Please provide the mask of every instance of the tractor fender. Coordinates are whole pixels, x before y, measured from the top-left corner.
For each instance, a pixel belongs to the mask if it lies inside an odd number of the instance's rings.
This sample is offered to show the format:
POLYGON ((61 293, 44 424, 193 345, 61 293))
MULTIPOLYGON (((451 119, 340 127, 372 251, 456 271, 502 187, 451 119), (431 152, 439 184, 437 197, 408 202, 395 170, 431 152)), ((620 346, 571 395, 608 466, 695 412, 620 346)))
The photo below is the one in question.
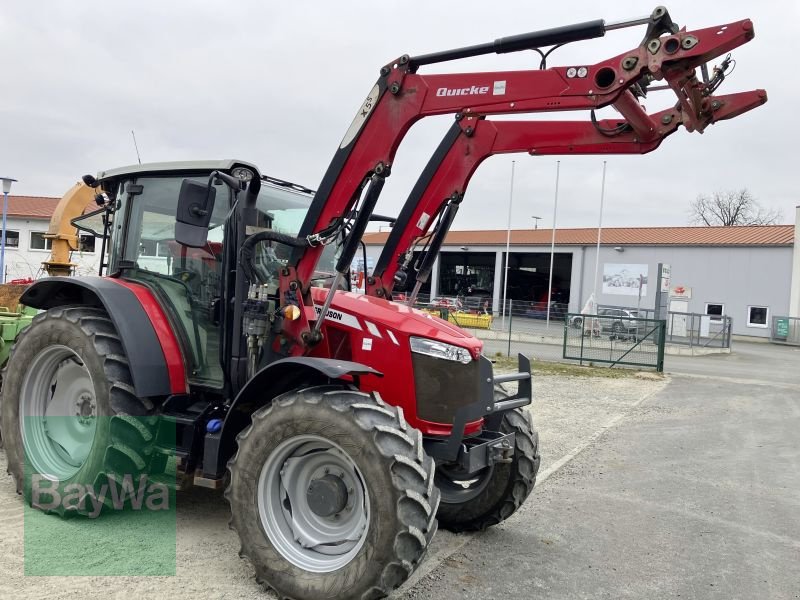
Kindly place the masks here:
POLYGON ((43 310, 66 306, 88 306, 102 308, 108 313, 118 333, 130 366, 135 392, 138 397, 166 396, 186 389, 184 381, 175 382, 176 378, 170 371, 164 349, 151 319, 141 301, 130 287, 123 285, 112 278, 90 277, 71 278, 67 277, 50 277, 39 280, 27 289, 20 299, 21 304, 43 310), (182 383, 185 389, 180 389, 182 383))
POLYGON ((347 376, 374 375, 382 378, 382 373, 360 363, 335 359, 312 357, 289 357, 273 362, 256 373, 238 393, 227 413, 212 452, 207 444, 204 459, 204 470, 208 476, 218 476, 223 473, 228 459, 232 457, 236 446, 236 436, 250 424, 252 413, 272 402, 274 398, 286 392, 302 387, 311 387, 339 381, 344 385, 349 385, 349 381, 340 381, 347 376))

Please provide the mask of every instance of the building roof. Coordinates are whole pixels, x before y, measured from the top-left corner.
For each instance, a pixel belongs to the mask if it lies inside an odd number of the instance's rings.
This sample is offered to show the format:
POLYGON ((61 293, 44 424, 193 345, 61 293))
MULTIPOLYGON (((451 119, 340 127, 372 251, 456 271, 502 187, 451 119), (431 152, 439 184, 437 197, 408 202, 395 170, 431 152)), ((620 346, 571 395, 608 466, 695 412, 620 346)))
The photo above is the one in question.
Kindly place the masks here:
MULTIPOLYGON (((700 227, 651 227, 603 228, 601 234, 601 244, 610 246, 792 246, 794 238, 794 225, 770 225, 766 226, 700 227)), ((505 246, 507 237, 507 230, 467 230, 449 232, 444 243, 448 246, 505 246)), ((587 246, 597 244, 597 228, 556 229, 555 244, 563 246, 568 245, 587 246)), ((511 245, 550 246, 552 235, 552 229, 527 230, 511 230, 511 245)), ((388 237, 388 232, 364 234, 365 244, 384 245, 388 237)))
POLYGON ((27 196, 19 196, 9 195, 8 200, 8 216, 35 219, 50 219, 60 199, 55 197, 27 196))
MULTIPOLYGON (((765 226, 705 227, 650 227, 604 228, 601 233, 601 244, 615 246, 792 246, 794 239, 794 225, 769 225, 765 226)), ((60 199, 56 197, 8 195, 8 216, 33 219, 50 219, 60 199)), ((449 231, 444 245, 453 246, 505 246, 507 231, 503 230, 475 230, 449 231)), ((570 245, 585 246, 597 244, 597 228, 568 228, 556 230, 556 245, 566 246, 570 245)), ((550 246, 552 229, 525 230, 511 230, 511 245, 550 246)), ((365 233, 364 242, 371 245, 384 245, 388 237, 388 232, 365 233)))

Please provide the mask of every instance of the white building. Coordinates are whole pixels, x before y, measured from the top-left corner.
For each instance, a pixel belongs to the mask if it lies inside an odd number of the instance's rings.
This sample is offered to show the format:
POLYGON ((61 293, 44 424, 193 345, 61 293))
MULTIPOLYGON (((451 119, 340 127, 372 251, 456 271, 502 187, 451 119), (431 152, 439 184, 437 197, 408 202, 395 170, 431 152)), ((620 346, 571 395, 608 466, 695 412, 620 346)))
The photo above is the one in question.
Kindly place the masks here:
MULTIPOLYGON (((60 199, 49 197, 15 196, 9 195, 8 202, 4 278, 5 282, 21 279, 34 279, 46 275, 41 264, 50 257, 51 241, 43 237, 48 230, 50 219, 60 199)), ((77 265, 75 273, 83 275, 97 274, 100 260, 100 241, 89 235, 81 235, 81 250, 72 253, 71 261, 77 265)))
MULTIPOLYGON (((653 313, 658 264, 671 265, 671 281, 668 311, 704 315, 717 320, 723 316, 732 318, 732 334, 768 338, 775 318, 800 317, 800 250, 795 246, 800 238, 800 206, 796 225, 716 227, 603 228, 598 259, 596 228, 556 229, 553 268, 553 302, 563 303, 571 313, 578 313, 593 290, 600 305, 629 307, 653 313)), ((421 291, 432 296, 480 296, 495 314, 499 314, 503 295, 507 230, 449 231, 432 271, 430 281, 421 291)), ((550 248, 553 230, 511 230, 506 297, 531 315, 545 314, 550 271, 550 248)), ((368 255, 376 261, 388 237, 388 233, 367 233, 364 237, 368 255)), ((415 274, 411 271, 407 287, 413 286, 415 274)))

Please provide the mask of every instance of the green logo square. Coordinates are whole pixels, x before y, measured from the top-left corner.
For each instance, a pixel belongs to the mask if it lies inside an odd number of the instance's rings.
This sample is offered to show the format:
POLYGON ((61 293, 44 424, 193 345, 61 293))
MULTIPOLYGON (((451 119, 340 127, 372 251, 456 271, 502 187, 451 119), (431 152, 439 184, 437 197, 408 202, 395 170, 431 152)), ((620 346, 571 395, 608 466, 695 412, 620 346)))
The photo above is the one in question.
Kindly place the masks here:
POLYGON ((164 453, 175 447, 175 424, 162 419, 155 424, 153 418, 111 417, 24 417, 25 449, 24 572, 26 576, 155 576, 174 575, 176 571, 176 509, 175 486, 177 462, 164 453), (94 429, 94 436, 86 436, 87 427, 94 429))

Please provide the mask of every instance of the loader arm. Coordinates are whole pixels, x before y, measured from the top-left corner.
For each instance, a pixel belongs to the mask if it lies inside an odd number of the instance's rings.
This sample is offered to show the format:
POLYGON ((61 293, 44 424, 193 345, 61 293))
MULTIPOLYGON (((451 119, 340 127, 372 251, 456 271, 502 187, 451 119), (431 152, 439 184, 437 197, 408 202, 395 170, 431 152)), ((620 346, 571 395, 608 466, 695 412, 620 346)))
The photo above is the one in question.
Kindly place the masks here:
POLYGON ((79 240, 76 227, 72 224, 72 220, 82 215, 87 206, 92 203, 97 193, 94 189, 79 181, 61 198, 51 218, 48 230, 44 237, 52 241, 51 254, 48 260, 42 263, 45 270, 50 276, 70 276, 75 266, 70 260, 71 252, 79 249, 79 240))
MULTIPOLYGON (((298 236, 309 245, 295 248, 287 266, 280 275, 281 303, 299 306, 299 318, 283 323, 283 337, 292 344, 292 354, 302 354, 321 340, 318 321, 309 296, 310 283, 324 243, 332 241, 341 232, 346 215, 356 214, 336 269, 339 274, 335 284, 343 278, 393 162, 397 148, 412 124, 425 116, 451 114, 463 116, 595 109, 614 104, 645 142, 655 138, 658 127, 636 101, 630 90, 644 81, 663 80, 678 94, 686 129, 702 131, 708 123, 707 116, 711 109, 706 83, 697 80, 694 70, 716 57, 751 40, 755 36, 750 19, 690 32, 678 29, 661 6, 650 17, 615 25, 597 21, 499 39, 492 43, 417 57, 402 56, 382 68, 378 79, 344 137, 322 181, 298 236), (420 66, 484 54, 512 52, 602 36, 609 29, 648 23, 647 35, 637 48, 595 64, 537 70, 425 75, 416 73, 420 66), (313 331, 308 323, 315 321, 313 331)), ((333 295, 331 291, 320 311, 325 315, 333 295)))
MULTIPOLYGON (((434 222, 440 227, 449 227, 453 218, 435 220, 449 204, 454 212, 462 200, 469 182, 477 167, 491 155, 526 152, 533 155, 646 154, 658 148, 663 140, 677 130, 680 125, 693 126, 679 105, 647 116, 648 121, 658 125, 647 137, 623 119, 608 119, 597 121, 494 121, 474 116, 464 117, 453 125, 434 154, 409 195, 378 259, 372 276, 368 278, 366 290, 368 294, 390 299, 394 285, 405 281, 405 272, 411 265, 414 247, 426 236, 434 222)), ((705 117, 702 126, 732 118, 761 105, 766 101, 766 93, 763 89, 721 96, 708 96, 712 109, 705 117)), ((428 272, 418 272, 418 285, 427 281, 428 272)), ((435 255, 440 249, 431 243, 425 251, 435 255)), ((445 230, 438 239, 443 241, 445 230)))

